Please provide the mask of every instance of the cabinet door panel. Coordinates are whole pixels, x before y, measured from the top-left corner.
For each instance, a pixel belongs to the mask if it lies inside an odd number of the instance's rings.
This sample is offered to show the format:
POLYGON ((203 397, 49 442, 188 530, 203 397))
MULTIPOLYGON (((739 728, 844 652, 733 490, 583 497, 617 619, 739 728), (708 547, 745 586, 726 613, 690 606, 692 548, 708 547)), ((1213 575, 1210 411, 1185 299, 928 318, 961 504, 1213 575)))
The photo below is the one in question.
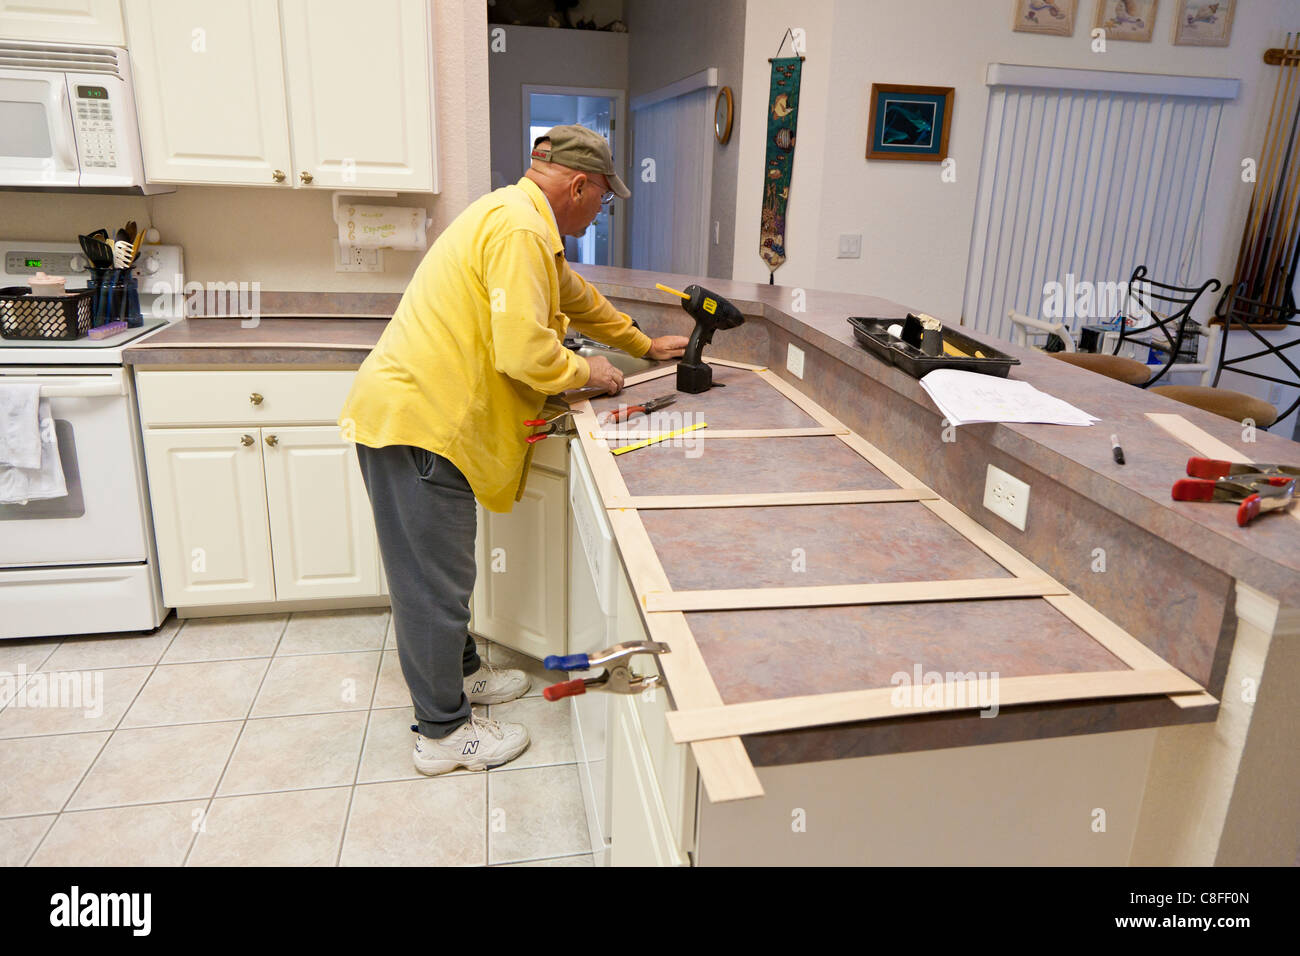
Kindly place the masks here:
POLYGON ((9 39, 100 44, 124 47, 125 39, 121 10, 117 0, 0 0, 0 36, 9 39))
POLYGON ((483 512, 478 537, 478 573, 474 601, 473 630, 479 635, 539 659, 551 654, 565 654, 567 495, 566 478, 535 469, 530 473, 525 495, 510 514, 483 512))
POLYGON ((261 454, 257 446, 258 430, 209 428, 145 431, 144 444, 165 604, 175 607, 274 600, 274 591, 261 454), (245 435, 255 440, 244 445, 245 435))
POLYGON ((282 0, 286 74, 291 108, 295 184, 302 183, 301 172, 309 172, 313 187, 429 191, 434 188, 431 111, 430 38, 426 0, 368 0, 364 5, 351 0, 282 0))
POLYGON ((146 175, 153 182, 274 185, 277 169, 289 177, 290 155, 277 0, 125 0, 126 23, 129 36, 146 175))
POLYGON ((689 861, 675 844, 669 819, 662 801, 660 789, 649 755, 637 712, 636 697, 613 697, 610 708, 611 837, 610 866, 684 866, 689 861))
POLYGON ((276 593, 278 600, 376 595, 381 594, 379 560, 373 517, 357 462, 354 444, 342 440, 336 426, 299 427, 265 427, 261 432, 276 593))

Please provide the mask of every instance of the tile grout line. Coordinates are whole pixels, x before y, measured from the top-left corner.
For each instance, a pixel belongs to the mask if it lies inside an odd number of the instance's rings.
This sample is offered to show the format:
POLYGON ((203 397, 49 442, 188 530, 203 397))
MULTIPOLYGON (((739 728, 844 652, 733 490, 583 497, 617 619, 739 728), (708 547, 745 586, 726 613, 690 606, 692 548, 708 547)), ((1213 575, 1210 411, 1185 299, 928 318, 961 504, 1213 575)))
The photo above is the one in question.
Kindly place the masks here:
POLYGON ((198 827, 192 827, 193 833, 188 847, 179 865, 182 868, 186 867, 196 845, 199 835, 203 832, 220 787, 229 769, 230 764, 246 729, 250 714, 256 703, 275 660, 275 652, 283 641, 284 635, 293 616, 291 611, 286 617, 270 659, 263 672, 257 688, 252 696, 235 740, 227 756, 217 780, 203 810, 198 827))
POLYGON ((357 763, 352 782, 348 792, 348 801, 343 818, 343 824, 335 857, 335 868, 341 867, 341 858, 345 847, 355 795, 374 709, 374 702, 378 693, 385 653, 382 646, 386 644, 388 631, 392 626, 392 613, 390 609, 386 626, 382 637, 379 657, 376 663, 376 674, 369 705, 366 711, 365 725, 361 737, 357 763))
MULTIPOLYGON (((87 765, 76 784, 69 792, 51 824, 27 858, 24 867, 28 866, 64 814, 69 803, 81 787, 133 706, 160 664, 156 661, 150 668, 149 673, 141 683, 132 699, 124 709, 116 724, 111 729, 92 759, 87 765)), ((159 656, 159 662, 183 630, 186 622, 177 616, 178 625, 175 632, 159 656)), ((60 647, 67 642, 60 642, 60 647)))

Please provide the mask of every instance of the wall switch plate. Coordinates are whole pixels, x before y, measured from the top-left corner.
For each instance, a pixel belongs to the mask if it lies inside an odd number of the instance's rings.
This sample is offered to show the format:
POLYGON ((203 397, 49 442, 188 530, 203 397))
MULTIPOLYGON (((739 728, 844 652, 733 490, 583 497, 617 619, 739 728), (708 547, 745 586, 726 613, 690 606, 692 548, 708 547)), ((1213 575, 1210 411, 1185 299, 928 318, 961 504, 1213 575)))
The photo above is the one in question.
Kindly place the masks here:
POLYGON ((839 237, 839 244, 837 258, 859 258, 861 254, 861 244, 862 238, 861 234, 841 234, 839 237))
POLYGON ((382 250, 377 248, 364 248, 356 246, 340 244, 336 238, 333 242, 335 271, 342 273, 350 272, 369 273, 381 272, 383 268, 382 250))
POLYGON ((804 363, 805 355, 804 351, 792 344, 788 344, 788 349, 786 366, 788 370, 799 379, 803 379, 804 375, 804 363))
POLYGON ((983 502, 984 507, 1024 532, 1026 524, 1030 486, 990 464, 987 470, 986 484, 983 502))

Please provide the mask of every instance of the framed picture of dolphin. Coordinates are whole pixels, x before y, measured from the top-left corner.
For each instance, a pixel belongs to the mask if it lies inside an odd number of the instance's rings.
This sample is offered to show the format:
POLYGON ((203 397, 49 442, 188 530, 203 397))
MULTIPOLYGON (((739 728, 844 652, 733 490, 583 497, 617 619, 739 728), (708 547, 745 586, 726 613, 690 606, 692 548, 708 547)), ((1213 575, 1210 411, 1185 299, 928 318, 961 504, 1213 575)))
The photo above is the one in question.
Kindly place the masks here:
POLYGON ((1073 35, 1077 0, 1014 0, 1013 31, 1069 37, 1073 35))
POLYGON ((871 88, 868 138, 866 159, 906 160, 939 162, 947 157, 954 92, 954 88, 890 84, 873 84, 871 88))

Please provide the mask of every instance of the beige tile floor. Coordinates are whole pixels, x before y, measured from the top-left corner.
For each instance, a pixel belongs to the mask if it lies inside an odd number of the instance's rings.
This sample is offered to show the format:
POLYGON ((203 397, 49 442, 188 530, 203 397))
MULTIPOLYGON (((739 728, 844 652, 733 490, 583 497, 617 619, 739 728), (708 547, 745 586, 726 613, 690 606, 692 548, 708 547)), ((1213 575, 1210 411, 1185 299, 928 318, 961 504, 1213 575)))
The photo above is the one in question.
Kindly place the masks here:
POLYGON ((411 767, 410 701, 398 664, 388 610, 368 609, 167 621, 152 635, 0 641, 0 674, 26 672, 28 688, 66 682, 101 690, 100 707, 22 707, 0 680, 0 865, 370 866, 375 865, 491 865, 588 866, 592 864, 567 707, 544 702, 540 690, 555 678, 537 663, 491 643, 485 649, 492 664, 526 668, 533 680, 528 696, 483 710, 493 718, 525 723, 533 739, 529 749, 512 763, 491 771, 424 778, 411 767))

